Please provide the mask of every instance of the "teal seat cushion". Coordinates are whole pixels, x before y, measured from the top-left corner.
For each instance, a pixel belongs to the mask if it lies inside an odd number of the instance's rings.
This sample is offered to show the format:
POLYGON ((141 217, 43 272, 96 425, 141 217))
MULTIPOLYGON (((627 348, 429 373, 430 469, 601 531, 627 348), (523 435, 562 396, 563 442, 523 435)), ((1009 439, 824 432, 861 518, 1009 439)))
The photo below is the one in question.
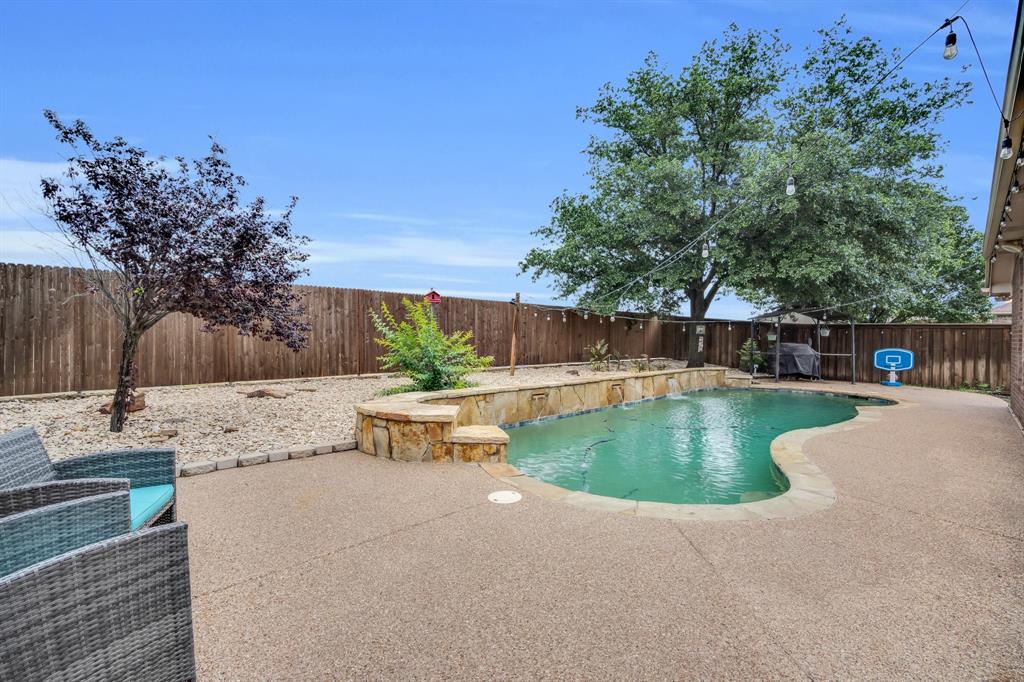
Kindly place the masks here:
POLYGON ((149 486, 130 489, 129 496, 131 523, 131 530, 137 529, 152 519, 172 498, 174 494, 174 487, 170 484, 160 484, 162 485, 149 486))

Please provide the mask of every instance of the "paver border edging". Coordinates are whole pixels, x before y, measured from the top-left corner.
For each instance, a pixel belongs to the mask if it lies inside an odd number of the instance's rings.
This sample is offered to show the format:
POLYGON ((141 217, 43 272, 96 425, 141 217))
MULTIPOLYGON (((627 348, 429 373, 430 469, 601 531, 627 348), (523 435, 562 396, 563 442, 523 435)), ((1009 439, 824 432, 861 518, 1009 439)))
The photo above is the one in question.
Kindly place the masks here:
POLYGON ((232 455, 214 459, 188 462, 176 466, 176 477, 189 477, 221 470, 244 467, 292 459, 298 459, 335 452, 349 451, 356 449, 355 439, 351 439, 329 444, 305 445, 265 452, 249 453, 238 455, 232 455))
MULTIPOLYGON (((717 521, 739 521, 792 519, 829 508, 836 501, 836 490, 831 480, 811 461, 803 450, 804 443, 814 437, 831 432, 849 431, 880 421, 884 410, 912 407, 917 405, 907 400, 867 394, 863 392, 827 389, 800 389, 796 390, 890 401, 887 405, 856 406, 857 416, 831 425, 788 431, 776 437, 769 445, 772 459, 790 482, 790 488, 784 493, 769 499, 731 504, 681 504, 628 500, 566 489, 526 475, 510 464, 480 463, 481 468, 491 476, 508 484, 546 499, 559 501, 583 508, 627 515, 678 520, 717 521)), ((749 390, 795 390, 775 386, 759 386, 755 384, 749 390)))

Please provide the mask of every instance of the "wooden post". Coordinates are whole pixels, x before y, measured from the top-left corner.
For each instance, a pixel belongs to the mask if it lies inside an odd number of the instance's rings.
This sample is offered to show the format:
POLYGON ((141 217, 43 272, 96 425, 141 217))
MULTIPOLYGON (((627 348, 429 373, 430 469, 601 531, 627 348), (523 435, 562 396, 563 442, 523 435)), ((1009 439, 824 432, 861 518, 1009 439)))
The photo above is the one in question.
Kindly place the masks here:
POLYGON ((510 376, 514 376, 516 367, 517 335, 519 317, 520 303, 520 294, 518 291, 513 302, 514 309, 513 314, 510 355, 510 376))

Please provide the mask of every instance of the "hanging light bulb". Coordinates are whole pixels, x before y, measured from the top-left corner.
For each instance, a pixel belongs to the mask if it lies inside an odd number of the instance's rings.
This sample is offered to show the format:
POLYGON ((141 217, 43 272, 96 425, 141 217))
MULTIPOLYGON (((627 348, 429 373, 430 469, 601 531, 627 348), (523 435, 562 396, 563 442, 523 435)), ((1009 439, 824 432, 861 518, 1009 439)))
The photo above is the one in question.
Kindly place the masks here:
POLYGON ((536 319, 538 316, 538 312, 535 310, 534 309, 533 315, 536 319))
POLYGON ((640 330, 643 330, 644 326, 643 322, 640 322, 639 327, 640 330))
POLYGON ((1013 155, 1013 144, 1010 136, 1006 135, 1002 141, 999 153, 1000 158, 1004 160, 1010 159, 1013 155))
POLYGON ((551 317, 549 312, 547 315, 546 313, 546 321, 550 322, 551 321, 551 317))
POLYGON ((583 319, 586 320, 590 319, 589 318, 589 314, 586 310, 583 315, 583 319))
POLYGON ((943 52, 943 58, 947 60, 952 60, 958 55, 957 40, 956 33, 951 29, 945 40, 945 46, 943 52))
POLYGON ((1015 177, 1009 191, 1013 194, 1016 194, 1020 192, 1020 187, 1019 182, 1016 177, 1015 177))
POLYGON ((599 324, 603 324, 603 317, 599 317, 599 324))
POLYGON ((611 323, 615 321, 615 316, 614 314, 609 317, 611 323))
POLYGON ((1024 150, 1020 150, 1017 157, 1016 162, 1016 167, 1019 168, 1024 167, 1024 150))
POLYGON ((732 331, 732 325, 730 321, 727 326, 727 329, 728 331, 732 331))
POLYGON ((702 258, 707 259, 709 256, 709 249, 707 245, 708 244, 705 244, 702 249, 702 258))
POLYGON ((1003 235, 1002 231, 999 231, 997 234, 996 240, 998 241, 1002 241, 1003 239, 1003 235))
POLYGON ((567 322, 567 318, 565 313, 563 310, 562 315, 562 322, 565 323, 567 322))
POLYGON ((1011 213, 1013 209, 1009 198, 1008 197, 1005 205, 1005 209, 1004 209, 1007 214, 1011 213))
POLYGON ((996 262, 997 258, 997 257, 993 252, 993 254, 990 259, 990 263, 993 264, 996 262))
POLYGON ((785 192, 787 196, 791 196, 795 195, 796 191, 795 183, 795 179, 791 174, 787 179, 785 192))

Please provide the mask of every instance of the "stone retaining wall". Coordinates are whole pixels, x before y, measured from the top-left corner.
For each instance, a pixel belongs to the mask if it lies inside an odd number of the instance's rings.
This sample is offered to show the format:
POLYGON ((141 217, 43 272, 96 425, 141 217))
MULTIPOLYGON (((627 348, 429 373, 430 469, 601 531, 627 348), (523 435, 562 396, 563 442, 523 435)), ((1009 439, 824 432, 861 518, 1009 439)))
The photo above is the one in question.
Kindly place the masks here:
POLYGON ((748 378, 726 377, 726 368, 706 367, 631 373, 617 373, 599 377, 529 385, 464 389, 451 391, 399 394, 355 405, 357 416, 356 437, 358 449, 367 454, 407 461, 427 461, 502 462, 506 460, 508 436, 499 428, 545 418, 584 412, 614 405, 635 402, 702 389, 749 385, 748 378))

